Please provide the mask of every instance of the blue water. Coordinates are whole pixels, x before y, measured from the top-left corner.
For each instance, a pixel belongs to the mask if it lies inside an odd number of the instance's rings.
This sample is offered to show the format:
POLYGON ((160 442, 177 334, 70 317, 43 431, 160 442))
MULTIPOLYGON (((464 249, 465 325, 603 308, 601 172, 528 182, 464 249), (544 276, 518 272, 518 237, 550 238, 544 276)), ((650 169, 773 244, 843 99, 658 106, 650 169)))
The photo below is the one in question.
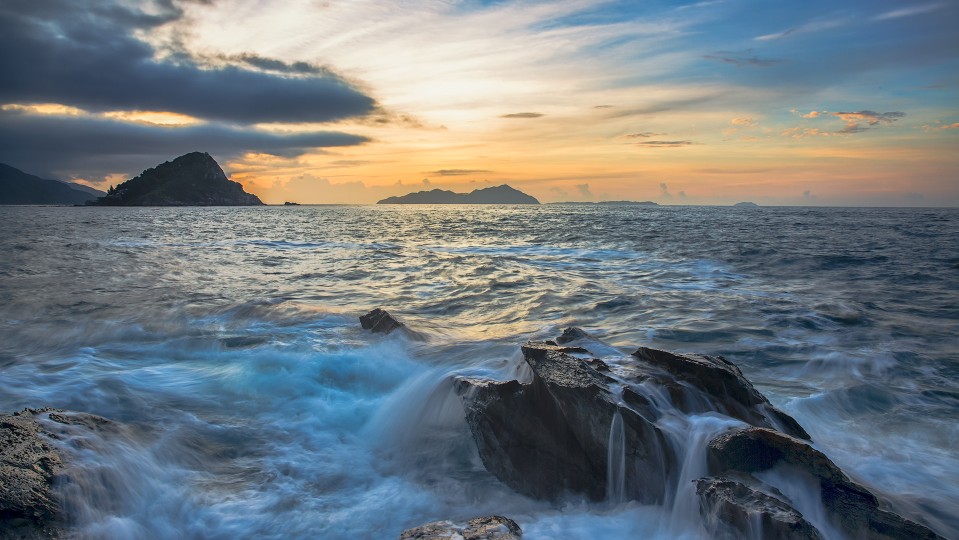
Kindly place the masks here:
POLYGON ((570 500, 552 505, 513 494, 483 470, 449 381, 453 373, 515 378, 522 370, 518 344, 578 325, 624 351, 639 346, 725 355, 777 405, 796 417, 825 453, 902 515, 924 522, 949 538, 959 533, 959 210, 670 207, 303 206, 250 208, 0 208, 0 412, 44 405, 91 412, 125 423, 121 436, 71 446, 74 459, 89 475, 74 487, 69 507, 80 535, 92 538, 396 538, 403 529, 431 520, 503 513, 517 520, 530 539, 697 537, 702 531, 673 525, 695 518, 674 508, 570 500), (425 335, 425 342, 364 333, 356 316, 382 306, 425 335))

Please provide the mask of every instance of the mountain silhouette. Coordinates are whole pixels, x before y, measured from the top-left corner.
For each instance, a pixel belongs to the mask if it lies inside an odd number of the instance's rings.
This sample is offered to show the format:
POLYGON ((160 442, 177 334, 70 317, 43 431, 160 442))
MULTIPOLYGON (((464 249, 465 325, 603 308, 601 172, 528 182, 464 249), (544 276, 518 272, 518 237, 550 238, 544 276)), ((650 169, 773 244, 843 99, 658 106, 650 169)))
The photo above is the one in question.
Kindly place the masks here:
POLYGON ((250 206, 264 204, 255 195, 245 192, 241 184, 229 180, 218 164, 208 153, 192 152, 144 171, 138 176, 122 183, 109 191, 106 195, 89 204, 104 206, 250 206))
POLYGON ((0 164, 0 205, 68 205, 83 204, 105 193, 86 186, 37 177, 5 164, 0 164))
POLYGON ((469 193, 457 193, 447 190, 434 189, 429 191, 422 191, 400 196, 394 196, 381 200, 376 204, 540 204, 537 199, 505 184, 503 185, 475 190, 469 193))

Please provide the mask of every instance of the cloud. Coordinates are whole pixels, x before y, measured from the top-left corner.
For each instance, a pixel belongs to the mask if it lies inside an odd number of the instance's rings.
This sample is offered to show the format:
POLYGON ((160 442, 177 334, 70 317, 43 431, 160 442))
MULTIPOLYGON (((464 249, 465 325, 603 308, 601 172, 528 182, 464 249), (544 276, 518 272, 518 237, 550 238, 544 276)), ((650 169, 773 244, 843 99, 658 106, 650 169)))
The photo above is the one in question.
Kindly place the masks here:
POLYGON ((589 188, 589 183, 584 183, 582 184, 576 184, 575 186, 581 196, 587 199, 593 199, 594 197, 589 188))
POLYGON ((440 169, 442 170, 431 171, 427 173, 438 176, 465 176, 491 173, 494 171, 477 169, 440 169))
POLYGON ((733 125, 745 127, 751 127, 756 125, 756 121, 751 118, 745 117, 738 117, 733 119, 729 122, 733 125))
POLYGON ((614 108, 614 106, 612 105, 597 105, 592 107, 594 108, 592 109, 605 109, 614 108))
POLYGON ((938 2, 936 3, 930 3, 919 5, 888 11, 875 16, 872 20, 875 21, 880 21, 901 18, 923 14, 938 10, 946 5, 944 2, 938 2))
POLYGON ((514 113, 502 115, 499 117, 504 118, 519 118, 526 119, 537 118, 545 116, 544 114, 536 112, 522 112, 520 113, 514 113))
POLYGON ((848 123, 854 123, 865 122, 870 125, 889 124, 894 122, 906 116, 906 113, 897 111, 891 112, 880 113, 868 110, 854 112, 836 112, 831 114, 837 117, 848 123))
POLYGON ((880 113, 868 110, 854 112, 836 112, 831 114, 839 118, 844 121, 846 125, 842 129, 837 131, 837 133, 844 134, 850 134, 864 132, 871 128, 863 125, 863 123, 873 127, 891 124, 906 116, 906 113, 897 111, 891 112, 880 113))
POLYGON ((660 135, 664 135, 660 133, 648 132, 641 132, 628 134, 623 137, 630 138, 647 138, 660 135))
POLYGON ((197 150, 209 152, 218 159, 230 159, 248 152, 287 156, 297 156, 320 148, 358 145, 368 141, 365 137, 334 131, 294 133, 278 133, 212 123, 180 127, 158 127, 99 117, 34 115, 14 110, 0 111, 0 161, 33 173, 57 173, 61 176, 102 177, 112 173, 134 173, 181 154, 197 150))
POLYGON ((778 40, 793 36, 819 32, 836 28, 846 25, 850 22, 849 19, 833 17, 831 18, 818 18, 780 32, 756 36, 753 40, 762 41, 778 40))
POLYGON ((666 148, 675 147, 680 147, 687 146, 695 144, 694 142, 687 140, 665 141, 657 140, 652 141, 646 141, 638 143, 636 142, 637 146, 658 147, 666 148))
POLYGON ((125 2, 109 0, 9 0, 0 9, 0 93, 0 103, 59 103, 94 111, 125 110, 171 111, 205 119, 242 123, 275 122, 325 122, 366 115, 377 109, 374 100, 328 69, 296 63, 289 64, 255 55, 239 56, 241 63, 258 71, 233 65, 207 68, 184 54, 175 54, 165 60, 159 59, 155 47, 135 37, 136 33, 151 34, 183 16, 174 0, 167 0, 136 8, 125 2))
POLYGON ((756 67, 768 67, 773 66, 781 62, 780 60, 761 58, 753 54, 751 48, 740 52, 730 51, 718 51, 712 54, 704 55, 703 58, 717 61, 741 67, 745 66, 756 67))
POLYGON ((940 129, 945 129, 943 130, 952 129, 959 129, 959 122, 951 124, 940 126, 940 129))
POLYGON ((818 112, 820 111, 811 111, 810 112, 801 116, 802 118, 811 119, 819 117, 822 113, 818 112))
POLYGON ((668 185, 664 182, 659 184, 660 190, 660 197, 665 198, 672 198, 672 194, 669 191, 668 185))

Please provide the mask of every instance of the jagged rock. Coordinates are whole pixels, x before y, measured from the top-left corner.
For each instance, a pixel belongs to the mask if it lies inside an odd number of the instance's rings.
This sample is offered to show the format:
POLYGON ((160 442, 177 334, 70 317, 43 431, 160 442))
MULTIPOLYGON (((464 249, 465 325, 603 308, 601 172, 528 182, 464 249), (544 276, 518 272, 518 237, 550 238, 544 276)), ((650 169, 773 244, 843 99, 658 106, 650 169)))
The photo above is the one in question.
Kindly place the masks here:
POLYGON ((648 378, 668 390, 674 404, 686 413, 717 411, 752 425, 774 428, 799 438, 809 439, 809 435, 793 418, 772 406, 766 398, 753 387, 736 365, 722 357, 697 354, 680 354, 642 347, 631 354, 641 361, 640 367, 646 371, 637 370, 635 378, 648 378), (659 368, 662 372, 645 369, 649 366, 659 368), (708 399, 703 401, 704 393, 708 399))
POLYGON ((0 415, 0 540, 57 539, 66 537, 65 519, 59 487, 71 483, 71 467, 68 457, 61 452, 53 442, 59 439, 67 439, 76 434, 78 428, 83 432, 94 432, 100 435, 116 433, 121 425, 95 415, 49 408, 41 409, 28 409, 9 415, 0 415))
POLYGON ((853 482, 826 456, 803 441, 785 434, 766 428, 750 427, 721 434, 708 443, 707 458, 710 474, 716 475, 727 474, 731 471, 750 473, 761 472, 780 465, 790 466, 815 478, 820 485, 822 501, 831 518, 844 531, 854 538, 883 539, 936 539, 941 538, 930 529, 880 508, 877 497, 863 487, 853 482))
POLYGON ((522 536, 521 528, 511 519, 500 516, 491 516, 471 519, 464 524, 457 524, 450 521, 442 521, 430 523, 404 531, 400 536, 400 540, 519 540, 522 536))
POLYGON ((376 308, 359 318, 362 328, 370 331, 374 333, 390 334, 395 329, 405 326, 386 311, 380 308, 376 308))
POLYGON ((799 424, 775 408, 749 384, 735 366, 719 358, 696 355, 679 355, 643 348, 630 357, 594 339, 580 329, 567 329, 556 341, 531 342, 521 348, 532 373, 531 383, 499 382, 474 378, 460 378, 455 387, 463 398, 465 415, 485 467, 514 490, 535 498, 556 499, 566 492, 581 493, 596 501, 605 498, 609 491, 608 481, 610 438, 614 417, 622 419, 625 480, 623 498, 656 504, 664 499, 671 474, 678 468, 678 456, 656 423, 661 414, 650 393, 664 387, 674 406, 687 412, 720 411, 750 423, 763 426, 790 425, 795 433, 806 436, 799 424), (617 356, 614 367, 593 355, 598 347, 617 356))
POLYGON ((822 537, 818 530, 784 500, 785 496, 773 488, 763 485, 750 475, 740 475, 734 478, 720 477, 696 479, 696 491, 700 498, 700 509, 708 530, 713 537, 722 539, 759 538, 766 540, 820 540, 822 537))

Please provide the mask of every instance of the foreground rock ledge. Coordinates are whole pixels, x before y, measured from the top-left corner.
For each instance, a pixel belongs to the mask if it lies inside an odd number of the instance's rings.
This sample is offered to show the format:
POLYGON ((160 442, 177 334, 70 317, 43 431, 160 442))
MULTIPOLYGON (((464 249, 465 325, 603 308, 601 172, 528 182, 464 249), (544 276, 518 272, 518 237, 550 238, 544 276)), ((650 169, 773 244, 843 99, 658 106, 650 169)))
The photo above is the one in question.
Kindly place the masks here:
POLYGON ((11 415, 0 415, 0 540, 25 539, 54 539, 66 537, 65 522, 57 486, 69 482, 70 464, 53 442, 66 431, 75 429, 98 431, 113 429, 114 425, 111 421, 94 415, 53 409, 26 409, 11 415))
POLYGON ((614 366, 594 356, 589 349, 616 351, 578 329, 569 329, 555 341, 531 342, 521 348, 533 375, 530 382, 509 381, 503 382, 468 377, 457 379, 456 387, 463 400, 466 418, 486 469, 514 490, 534 498, 556 499, 567 493, 584 494, 595 501, 605 499, 610 491, 607 480, 610 439, 614 420, 621 422, 625 456, 623 498, 647 503, 662 503, 670 477, 678 470, 680 457, 657 423, 667 406, 689 413, 719 412, 752 425, 782 429, 797 437, 809 437, 794 419, 774 407, 745 379, 739 369, 721 357, 676 354, 642 347, 631 355, 620 354, 614 366))
POLYGON ((519 526, 511 519, 501 516, 491 516, 471 519, 464 524, 457 524, 450 521, 433 522, 404 531, 400 536, 400 540, 519 540, 522 536, 522 532, 519 526))
POLYGON ((877 497, 852 481, 824 455, 807 444, 810 435, 792 418, 774 407, 743 375, 735 365, 721 357, 693 354, 678 354, 642 347, 628 356, 576 329, 568 329, 554 341, 531 342, 521 348, 532 377, 528 382, 459 377, 454 385, 463 402, 466 419, 486 469, 512 489, 533 498, 557 500, 568 494, 585 495, 592 500, 637 501, 651 505, 665 502, 669 494, 686 488, 677 484, 684 458, 692 452, 706 452, 710 477, 694 480, 705 528, 712 536, 736 538, 758 534, 764 538, 821 538, 823 531, 817 530, 783 493, 753 476, 780 466, 795 474, 818 481, 829 524, 852 538, 883 539, 931 539, 940 537, 926 527, 879 508, 877 497), (702 448, 685 448, 664 433, 679 411, 683 415, 716 415, 728 418, 730 427, 702 448))

